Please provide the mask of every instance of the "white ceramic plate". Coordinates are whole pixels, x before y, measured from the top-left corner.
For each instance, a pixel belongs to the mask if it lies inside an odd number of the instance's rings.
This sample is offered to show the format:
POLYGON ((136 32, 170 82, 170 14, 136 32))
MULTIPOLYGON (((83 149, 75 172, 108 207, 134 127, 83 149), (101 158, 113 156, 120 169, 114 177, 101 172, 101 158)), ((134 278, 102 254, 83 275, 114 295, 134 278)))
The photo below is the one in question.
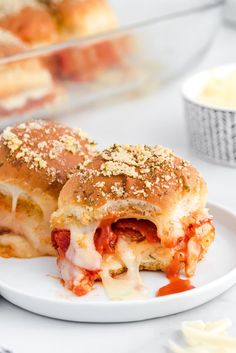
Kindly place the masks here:
POLYGON ((236 216, 224 208, 214 204, 209 204, 211 214, 213 214, 217 232, 217 236, 206 257, 198 266, 197 273, 192 281, 196 288, 190 291, 158 298, 154 297, 156 290, 167 283, 164 274, 148 272, 142 274, 144 281, 150 290, 150 298, 143 300, 121 302, 108 300, 101 285, 97 284, 96 289, 86 296, 82 297, 77 297, 68 291, 64 289, 57 278, 58 274, 55 258, 19 259, 0 259, 0 292, 4 298, 17 305, 32 312, 58 319, 88 322, 124 322, 148 319, 172 314, 187 310, 207 302, 230 288, 236 281, 236 258, 235 254, 236 244, 236 216))

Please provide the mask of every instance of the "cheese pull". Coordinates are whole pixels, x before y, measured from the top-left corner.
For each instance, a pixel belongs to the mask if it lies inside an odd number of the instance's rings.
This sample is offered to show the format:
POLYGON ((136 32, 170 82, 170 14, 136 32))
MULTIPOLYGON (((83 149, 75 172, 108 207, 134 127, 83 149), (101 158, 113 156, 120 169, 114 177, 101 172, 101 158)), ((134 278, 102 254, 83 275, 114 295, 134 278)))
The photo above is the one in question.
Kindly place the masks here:
POLYGON ((101 276, 104 287, 110 298, 114 300, 125 300, 142 299, 147 296, 148 292, 143 283, 139 272, 140 258, 136 256, 129 245, 125 239, 121 237, 118 241, 117 246, 117 251, 121 260, 127 268, 127 272, 119 276, 119 278, 112 278, 110 271, 111 267, 109 261, 110 260, 103 262, 101 276))

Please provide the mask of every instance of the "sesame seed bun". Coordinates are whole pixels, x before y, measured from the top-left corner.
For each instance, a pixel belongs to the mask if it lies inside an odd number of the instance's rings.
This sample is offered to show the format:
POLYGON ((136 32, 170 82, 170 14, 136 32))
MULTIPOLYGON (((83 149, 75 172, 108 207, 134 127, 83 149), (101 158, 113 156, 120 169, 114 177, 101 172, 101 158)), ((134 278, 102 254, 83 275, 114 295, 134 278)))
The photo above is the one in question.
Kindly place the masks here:
POLYGON ((76 169, 78 163, 83 163, 93 155, 94 142, 81 131, 72 129, 52 121, 34 120, 12 127, 6 128, 0 136, 0 196, 1 200, 0 225, 0 255, 6 254, 7 243, 12 248, 8 252, 10 256, 14 256, 27 257, 41 255, 51 255, 55 253, 51 245, 49 219, 52 212, 56 209, 59 192, 64 184, 76 169), (19 243, 26 242, 21 251, 14 246, 16 237, 21 237, 19 243))

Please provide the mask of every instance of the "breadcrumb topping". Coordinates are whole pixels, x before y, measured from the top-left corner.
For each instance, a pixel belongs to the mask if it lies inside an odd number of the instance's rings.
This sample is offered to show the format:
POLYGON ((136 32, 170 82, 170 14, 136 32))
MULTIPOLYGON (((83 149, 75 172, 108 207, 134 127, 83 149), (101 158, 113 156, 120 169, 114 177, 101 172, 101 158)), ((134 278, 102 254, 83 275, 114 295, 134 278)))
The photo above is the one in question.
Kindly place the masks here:
POLYGON ((95 187, 99 188, 103 188, 105 186, 105 182, 103 181, 101 182, 97 182, 95 185, 95 187))
POLYGON ((185 192, 189 188, 186 181, 189 175, 189 170, 190 164, 181 158, 176 156, 174 152, 167 148, 161 146, 131 145, 122 145, 114 144, 99 154, 95 159, 96 163, 92 162, 79 168, 78 173, 80 179, 80 183, 84 185, 83 194, 80 195, 80 200, 92 203, 98 202, 101 197, 108 199, 113 198, 123 198, 135 196, 143 198, 147 198, 151 195, 160 197, 168 193, 170 189, 182 187, 185 192), (104 179, 95 182, 96 177, 104 179), (91 184, 96 190, 92 191, 91 184))
MULTIPOLYGON (((80 130, 71 129, 57 123, 43 120, 36 120, 23 123, 14 127, 7 127, 3 132, 1 136, 1 140, 4 146, 8 147, 9 153, 8 160, 17 160, 23 163, 25 163, 30 170, 44 170, 52 182, 54 181, 63 182, 62 177, 64 170, 69 174, 73 171, 68 166, 68 158, 75 156, 75 161, 78 156, 78 163, 86 163, 94 152, 95 142, 87 138, 85 134, 80 130)), ((77 164, 73 161, 73 167, 75 168, 77 164)))
POLYGON ((124 174, 128 176, 136 178, 137 176, 138 178, 138 174, 135 170, 135 167, 121 162, 111 161, 107 161, 109 162, 105 162, 101 167, 101 174, 104 176, 113 176, 117 175, 124 174))
POLYGON ((2 135, 4 142, 3 142, 9 149, 12 153, 19 149, 23 142, 20 140, 16 134, 12 132, 12 128, 11 127, 7 127, 3 132, 2 135))
POLYGON ((116 196, 121 197, 124 195, 125 191, 123 187, 118 184, 120 183, 115 183, 115 184, 111 186, 111 192, 115 194, 116 196))

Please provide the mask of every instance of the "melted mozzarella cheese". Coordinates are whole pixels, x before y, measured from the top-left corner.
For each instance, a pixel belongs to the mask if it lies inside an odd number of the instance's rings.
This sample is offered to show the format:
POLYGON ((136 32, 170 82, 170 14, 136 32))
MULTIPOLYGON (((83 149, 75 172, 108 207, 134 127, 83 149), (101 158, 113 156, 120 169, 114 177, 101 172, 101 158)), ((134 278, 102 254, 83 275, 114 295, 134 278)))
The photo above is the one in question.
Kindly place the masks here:
POLYGON ((128 243, 124 238, 119 238, 117 245, 117 252, 122 262, 127 268, 127 272, 117 278, 112 278, 110 271, 111 268, 109 260, 104 262, 102 267, 101 276, 103 283, 105 289, 109 297, 114 300, 124 300, 141 299, 146 297, 148 292, 143 283, 139 271, 141 257, 136 255, 128 243))
POLYGON ((6 193, 11 195, 12 199, 12 210, 10 210, 14 213, 15 212, 18 200, 18 199, 21 194, 26 194, 24 193, 26 192, 17 186, 12 184, 6 183, 0 183, 0 191, 5 194, 6 193))
POLYGON ((192 277, 194 274, 200 257, 201 251, 201 246, 197 237, 193 237, 188 241, 187 248, 187 255, 186 272, 187 276, 192 277))
POLYGON ((97 270, 101 269, 101 264, 102 258, 100 254, 96 251, 93 237, 98 225, 96 221, 95 223, 88 225, 90 226, 79 227, 75 225, 70 225, 71 238, 69 247, 66 253, 66 258, 70 261, 76 266, 89 270, 97 270))
POLYGON ((112 299, 122 300, 139 299, 147 297, 147 290, 144 286, 139 273, 139 268, 141 259, 140 255, 133 251, 130 245, 125 239, 121 238, 118 241, 116 248, 117 256, 119 257, 119 261, 115 261, 113 256, 106 256, 103 261, 101 255, 96 250, 94 243, 94 234, 99 223, 96 222, 84 227, 79 227, 75 225, 70 225, 71 239, 70 244, 65 256, 65 260, 61 260, 60 267, 62 276, 65 281, 73 281, 74 284, 78 283, 83 276, 79 270, 80 267, 91 271, 95 270, 99 270, 104 287, 108 295, 112 299), (118 269, 124 266, 127 268, 127 272, 117 278, 113 279, 110 273, 111 269, 118 269))
POLYGON ((63 260, 59 262, 61 275, 65 283, 71 283, 71 282, 75 285, 76 285, 76 281, 78 282, 83 279, 84 275, 83 276, 82 272, 79 267, 76 267, 71 264, 71 262, 66 259, 63 259, 63 260))
POLYGON ((56 207, 56 202, 52 197, 42 193, 42 191, 40 190, 35 189, 33 193, 29 193, 20 187, 10 183, 4 182, 0 182, 0 191, 4 194, 9 194, 12 198, 12 213, 14 213, 16 209, 17 204, 19 197, 25 195, 23 196, 29 197, 39 206, 43 213, 45 221, 49 221, 50 216, 56 207))

